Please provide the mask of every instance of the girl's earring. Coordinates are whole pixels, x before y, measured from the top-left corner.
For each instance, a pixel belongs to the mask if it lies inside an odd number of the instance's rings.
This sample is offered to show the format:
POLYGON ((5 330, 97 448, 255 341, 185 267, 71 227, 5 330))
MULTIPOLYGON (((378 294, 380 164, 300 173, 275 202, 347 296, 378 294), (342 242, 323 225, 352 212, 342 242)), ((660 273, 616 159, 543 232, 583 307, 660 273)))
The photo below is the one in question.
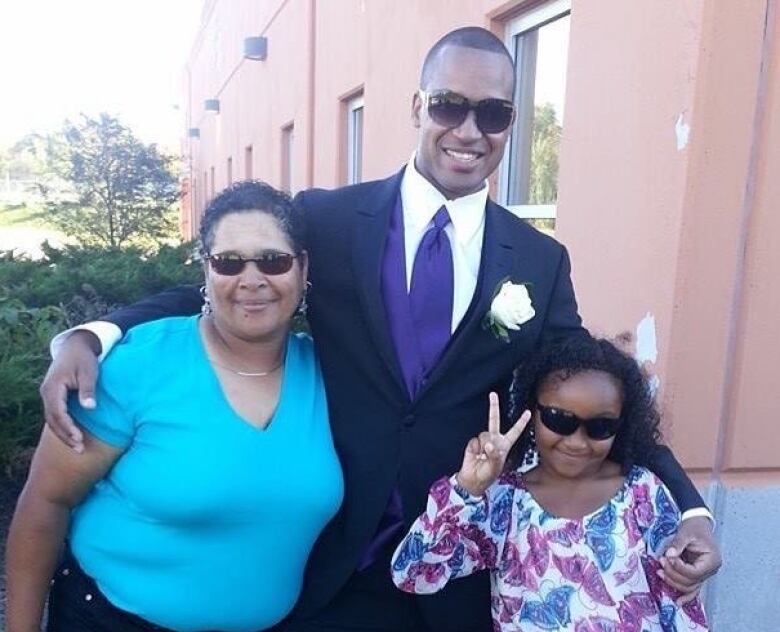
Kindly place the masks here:
POLYGON ((212 314, 212 307, 211 302, 208 295, 206 286, 204 285, 200 287, 200 294, 203 300, 203 303, 201 309, 201 314, 204 316, 208 316, 212 314))
POLYGON ((530 467, 536 465, 538 461, 538 453, 534 426, 531 424, 529 431, 529 444, 524 457, 523 466, 530 467))
POLYGON ((297 315, 301 317, 305 317, 308 309, 307 299, 307 295, 312 285, 310 281, 306 281, 304 289, 299 305, 297 309, 297 315))

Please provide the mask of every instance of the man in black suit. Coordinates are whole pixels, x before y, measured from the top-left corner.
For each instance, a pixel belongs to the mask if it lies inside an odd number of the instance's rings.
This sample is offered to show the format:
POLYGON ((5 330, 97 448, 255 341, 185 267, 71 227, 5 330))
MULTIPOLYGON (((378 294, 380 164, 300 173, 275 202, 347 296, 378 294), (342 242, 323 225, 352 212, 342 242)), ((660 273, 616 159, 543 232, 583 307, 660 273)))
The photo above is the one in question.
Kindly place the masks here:
MULTIPOLYGON (((571 282, 568 254, 558 242, 539 233, 488 198, 486 179, 500 163, 513 115, 514 68, 504 44, 486 30, 473 27, 450 32, 431 49, 422 68, 420 91, 413 96, 412 119, 420 134, 414 158, 399 172, 387 179, 330 191, 314 190, 301 193, 295 201, 308 217, 310 270, 309 319, 326 381, 334 438, 344 468, 346 495, 340 512, 323 533, 310 558, 305 586, 296 611, 283 629, 298 632, 324 630, 491 631, 488 576, 481 574, 454 582, 438 595, 418 597, 395 591, 389 576, 389 556, 410 523, 423 509, 431 482, 458 469, 467 440, 482 430, 487 415, 488 391, 495 390, 505 402, 512 369, 544 340, 583 333, 571 282), (507 340, 485 325, 496 291, 506 280, 529 291, 532 309, 504 330, 507 340)), ((703 501, 667 448, 657 453, 655 469, 674 494, 682 510, 695 510, 684 522, 673 546, 687 555, 672 555, 665 569, 670 580, 691 595, 720 564, 703 501)), ((97 337, 79 332, 67 338, 42 387, 49 423, 70 444, 78 433, 61 404, 66 388, 78 388, 83 400, 93 393, 97 337)), ((192 288, 171 291, 108 316, 117 334, 147 319, 198 311, 201 299, 192 288)))

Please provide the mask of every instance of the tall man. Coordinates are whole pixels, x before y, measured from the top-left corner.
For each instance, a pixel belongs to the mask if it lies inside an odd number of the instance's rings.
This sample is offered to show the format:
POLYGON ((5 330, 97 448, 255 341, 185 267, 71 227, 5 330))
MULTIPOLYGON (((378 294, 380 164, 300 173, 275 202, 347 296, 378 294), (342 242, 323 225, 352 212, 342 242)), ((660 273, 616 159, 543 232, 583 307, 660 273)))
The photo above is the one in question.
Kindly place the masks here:
MULTIPOLYGON (((413 97, 412 120, 419 133, 415 155, 401 171, 387 179, 331 191, 314 190, 301 193, 296 200, 308 219, 311 288, 309 318, 327 385, 334 439, 344 468, 346 493, 342 510, 323 533, 310 559, 305 586, 296 612, 285 628, 294 632, 334 630, 453 631, 491 631, 488 579, 485 574, 454 582, 438 595, 417 597, 400 593, 391 585, 388 566, 391 552, 408 525, 423 510, 429 485, 440 476, 456 471, 468 439, 480 431, 487 415, 488 391, 497 390, 505 401, 512 368, 546 339, 583 333, 571 282, 568 256, 562 245, 539 233, 488 198, 486 179, 500 163, 513 116, 514 69, 511 58, 501 41, 484 29, 469 27, 448 33, 429 51, 422 69, 419 91, 413 97), (532 308, 518 330, 508 330, 508 343, 483 326, 497 288, 506 280, 529 287, 532 308)), ((105 349, 128 328, 147 319, 199 310, 199 297, 193 289, 173 290, 114 314, 96 327, 101 343, 91 334, 75 334, 66 340, 42 387, 49 424, 72 445, 79 434, 62 405, 66 389, 78 387, 82 400, 92 398, 97 350, 105 349)), ((665 569, 670 579, 690 594, 720 563, 702 500, 670 452, 663 448, 655 457, 655 469, 671 489, 683 511, 692 510, 672 546, 687 556, 671 555, 665 569)))

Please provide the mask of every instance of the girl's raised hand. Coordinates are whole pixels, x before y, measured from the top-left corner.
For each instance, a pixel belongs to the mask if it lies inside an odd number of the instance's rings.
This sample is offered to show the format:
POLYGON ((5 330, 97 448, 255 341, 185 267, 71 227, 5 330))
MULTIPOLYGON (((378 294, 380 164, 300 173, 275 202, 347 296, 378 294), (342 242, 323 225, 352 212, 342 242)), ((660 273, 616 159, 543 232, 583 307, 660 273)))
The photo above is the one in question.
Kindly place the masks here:
POLYGON ((531 412, 526 410, 505 435, 500 433, 500 415, 498 395, 492 391, 489 396, 489 407, 488 430, 471 439, 466 447, 462 466, 457 475, 458 484, 471 494, 480 497, 495 481, 502 472, 508 453, 521 434, 531 417, 531 412))

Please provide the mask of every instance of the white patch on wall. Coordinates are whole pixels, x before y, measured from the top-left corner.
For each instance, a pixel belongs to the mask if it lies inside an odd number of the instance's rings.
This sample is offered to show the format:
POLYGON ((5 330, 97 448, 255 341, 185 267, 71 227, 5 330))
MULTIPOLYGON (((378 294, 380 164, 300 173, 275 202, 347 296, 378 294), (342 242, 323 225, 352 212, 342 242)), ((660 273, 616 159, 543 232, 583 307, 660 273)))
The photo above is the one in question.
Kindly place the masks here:
POLYGON ((640 365, 646 362, 655 363, 658 355, 657 346, 656 326, 654 316, 648 312, 642 320, 638 324, 636 330, 636 351, 635 356, 637 361, 640 365))
POLYGON ((690 125, 684 121, 684 113, 680 113, 676 122, 675 127, 676 143, 678 152, 685 149, 689 141, 690 131, 690 125))

